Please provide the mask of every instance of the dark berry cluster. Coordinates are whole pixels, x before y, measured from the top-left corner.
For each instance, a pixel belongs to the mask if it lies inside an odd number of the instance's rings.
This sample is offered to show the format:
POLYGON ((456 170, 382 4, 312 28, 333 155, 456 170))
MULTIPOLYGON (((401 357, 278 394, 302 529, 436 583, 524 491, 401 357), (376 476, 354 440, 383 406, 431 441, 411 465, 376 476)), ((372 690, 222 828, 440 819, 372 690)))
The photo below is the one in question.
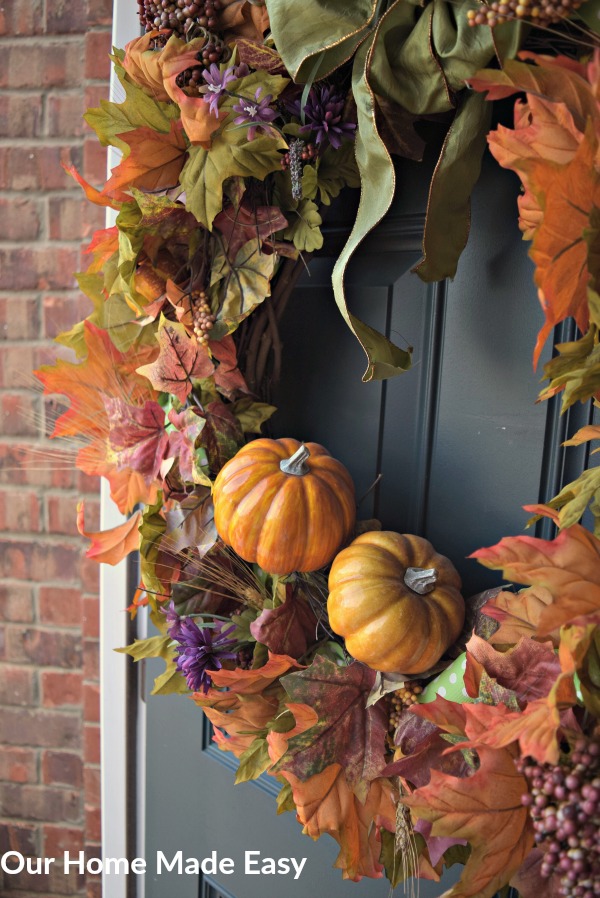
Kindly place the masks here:
POLYGON ((159 29, 169 29, 181 36, 185 36, 193 25, 212 30, 218 27, 218 13, 221 7, 221 0, 138 0, 138 11, 141 24, 148 31, 159 29))
POLYGON ((192 295, 193 307, 193 325, 194 333, 198 341, 202 345, 207 345, 209 340, 209 335, 216 320, 208 303, 205 291, 201 291, 192 295))
POLYGON ((495 26, 515 19, 530 19, 533 23, 543 26, 555 24, 567 17, 579 8, 585 0, 493 0, 488 3, 482 2, 478 10, 472 9, 467 12, 467 19, 470 26, 484 25, 495 26))
POLYGON ((555 766, 548 764, 541 765, 529 758, 516 761, 517 769, 524 775, 530 786, 530 791, 521 797, 523 804, 528 807, 533 821, 536 845, 544 852, 540 873, 546 878, 559 874, 562 894, 566 898, 592 898, 600 894, 600 743, 579 739, 567 762, 555 766))
POLYGON ((414 704, 423 690, 422 685, 417 681, 412 681, 407 683, 390 695, 390 730, 395 730, 399 724, 400 718, 403 712, 414 704))
POLYGON ((281 158, 281 166, 284 171, 289 170, 292 188, 292 194, 293 198, 298 200, 302 198, 302 184, 301 184, 303 165, 316 157, 317 152, 314 144, 310 143, 306 144, 300 138, 295 138, 290 142, 289 149, 281 158))

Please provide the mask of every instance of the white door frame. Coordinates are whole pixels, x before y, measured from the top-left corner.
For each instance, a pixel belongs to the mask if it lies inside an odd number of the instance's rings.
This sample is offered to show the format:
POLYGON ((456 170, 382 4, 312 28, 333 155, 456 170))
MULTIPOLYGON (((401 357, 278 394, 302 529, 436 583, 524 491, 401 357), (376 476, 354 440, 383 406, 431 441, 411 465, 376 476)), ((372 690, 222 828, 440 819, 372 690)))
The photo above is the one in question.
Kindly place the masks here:
MULTIPOLYGON (((131 662, 129 657, 113 651, 129 642, 126 607, 130 604, 131 597, 128 593, 127 558, 116 566, 100 565, 100 681, 102 857, 128 858, 133 849, 128 843, 128 796, 137 795, 137 830, 134 856, 143 857, 143 820, 144 776, 144 751, 136 751, 136 789, 128 782, 129 752, 127 718, 137 720, 137 746, 142 749, 145 724, 142 702, 137 709, 128 708, 128 666, 131 662)), ((112 45, 120 48, 140 33, 137 5, 133 0, 114 0, 112 45)), ((124 521, 111 499, 108 484, 104 479, 101 486, 101 530, 112 527, 124 521)), ((103 877, 103 898, 126 898, 129 877, 112 873, 103 877)), ((111 76, 110 96, 117 101, 123 99, 123 90, 113 72, 111 76)), ((113 148, 109 148, 108 159, 109 170, 117 164, 118 156, 113 148)), ((143 876, 134 876, 138 898, 143 898, 143 876)), ((115 212, 107 210, 107 226, 114 224, 115 212)))

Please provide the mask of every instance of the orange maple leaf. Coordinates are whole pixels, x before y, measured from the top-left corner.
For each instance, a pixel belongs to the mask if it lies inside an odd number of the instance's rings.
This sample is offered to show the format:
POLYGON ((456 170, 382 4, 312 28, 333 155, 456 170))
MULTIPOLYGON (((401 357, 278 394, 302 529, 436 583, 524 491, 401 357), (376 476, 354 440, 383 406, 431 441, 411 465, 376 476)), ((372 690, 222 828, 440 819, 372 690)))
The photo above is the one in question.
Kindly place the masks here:
POLYGON ((295 736, 308 730, 314 726, 318 721, 318 715, 315 710, 306 704, 296 703, 286 703, 286 708, 293 714, 295 721, 295 726, 290 730, 286 732, 280 732, 272 731, 267 736, 267 740, 269 756, 274 765, 280 760, 287 751, 288 741, 295 736))
MULTIPOLYGON (((501 591, 482 608, 483 613, 500 623, 500 627, 489 637, 488 642, 493 645, 508 645, 516 644, 522 636, 535 638, 542 613, 553 601, 552 593, 544 587, 534 586, 516 593, 501 591)), ((558 633, 554 631, 548 635, 556 646, 558 643, 558 633)))
POLYGON ((517 872, 533 845, 533 829, 527 810, 521 803, 521 795, 527 791, 526 781, 516 770, 511 753, 506 749, 496 749, 481 747, 478 751, 480 762, 480 768, 470 777, 458 778, 432 770, 430 783, 418 789, 403 800, 417 817, 433 822, 432 835, 466 839, 473 848, 459 882, 444 894, 443 898, 490 898, 517 872))
POLYGON ((380 848, 377 827, 382 826, 391 832, 395 832, 395 808, 392 798, 392 786, 389 780, 382 777, 371 782, 365 802, 361 803, 348 786, 342 767, 338 764, 332 764, 320 773, 310 777, 304 782, 289 772, 282 771, 281 775, 290 783, 299 821, 304 827, 303 832, 315 840, 326 832, 338 842, 341 849, 334 866, 342 870, 344 877, 358 882, 362 877, 383 878, 383 868, 379 862, 380 848))
POLYGON ((149 127, 140 127, 119 135, 120 139, 126 142, 130 149, 128 155, 112 170, 112 174, 102 191, 102 195, 109 197, 121 196, 123 189, 128 190, 133 187, 150 191, 166 189, 176 186, 184 163, 187 149, 186 141, 180 121, 172 121, 169 133, 158 132, 149 127))
POLYGON ((579 524, 565 529, 552 541, 525 536, 503 538, 497 545, 476 551, 470 557, 476 558, 488 568, 502 570, 505 577, 516 582, 548 590, 553 601, 540 611, 535 631, 535 636, 546 636, 565 624, 581 620, 588 623, 600 619, 600 540, 579 524))
POLYGON ((177 83, 177 76, 190 67, 197 65, 198 59, 197 55, 205 43, 205 38, 197 38, 188 43, 172 36, 160 54, 160 65, 165 90, 169 96, 180 108, 182 125, 191 143, 200 145, 206 149, 210 148, 212 134, 219 128, 222 121, 227 115, 226 111, 216 116, 211 113, 209 105, 202 97, 189 97, 177 83))
POLYGON ((86 557, 101 563, 116 565, 128 554, 139 549, 140 541, 140 536, 138 528, 141 515, 139 511, 121 524, 105 531, 89 532, 85 531, 84 512, 84 502, 80 502, 77 507, 77 525, 79 533, 86 538, 90 539, 92 543, 86 553, 86 557))

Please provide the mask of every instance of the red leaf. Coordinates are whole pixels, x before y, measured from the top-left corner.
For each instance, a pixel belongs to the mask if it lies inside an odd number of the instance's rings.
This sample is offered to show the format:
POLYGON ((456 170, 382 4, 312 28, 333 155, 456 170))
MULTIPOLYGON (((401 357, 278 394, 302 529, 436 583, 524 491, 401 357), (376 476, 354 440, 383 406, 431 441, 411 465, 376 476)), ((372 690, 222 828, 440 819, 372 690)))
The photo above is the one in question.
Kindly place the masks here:
POLYGON ((166 456, 169 438, 165 430, 164 409, 155 401, 146 402, 141 408, 130 405, 117 398, 108 398, 105 402, 110 424, 109 444, 113 461, 118 468, 131 468, 143 476, 148 483, 157 477, 162 461, 166 456))
POLYGON ((531 701, 548 695, 561 671, 560 662, 555 654, 551 643, 542 644, 527 638, 521 638, 518 644, 506 652, 498 652, 486 641, 475 635, 467 643, 467 652, 481 664, 489 676, 494 678, 502 686, 515 692, 520 701, 531 701))
POLYGON ((119 209, 122 203, 130 201, 131 197, 122 191, 116 190, 109 196, 93 187, 80 175, 72 164, 63 164, 63 169, 74 178, 84 191, 88 200, 97 205, 104 207, 109 207, 115 209, 119 209))
POLYGON ((148 378, 156 390, 170 393, 176 397, 184 403, 193 386, 192 378, 202 378, 210 376, 214 370, 214 366, 205 348, 199 345, 195 338, 190 337, 182 324, 170 322, 165 319, 161 322, 157 334, 157 339, 160 349, 159 356, 150 364, 137 368, 138 373, 148 378))
POLYGON ((256 640, 266 646, 273 652, 299 658, 307 651, 308 646, 314 644, 317 621, 314 611, 300 595, 295 595, 289 583, 285 603, 273 609, 264 609, 250 626, 250 631, 256 640))
POLYGON ((527 810, 521 803, 521 797, 528 789, 524 779, 516 770, 510 751, 481 748, 478 752, 481 766, 472 776, 459 779, 433 770, 430 783, 403 799, 417 817, 433 822, 432 835, 465 839, 472 845, 472 851, 459 882, 444 894, 446 898, 490 898, 503 886, 520 867, 533 845, 532 825, 527 810))
POLYGON ((232 205, 227 206, 214 218, 214 227, 224 236, 225 250, 230 260, 234 260, 240 249, 250 241, 255 240, 260 250, 264 241, 273 233, 287 227, 288 223, 278 206, 258 206, 253 208, 250 200, 244 200, 237 208, 232 205))
POLYGON ((375 677, 374 671, 357 662, 343 668, 317 655, 309 668, 286 676, 281 682, 293 702, 308 704, 318 710, 319 722, 309 731, 289 740, 286 755, 279 761, 278 770, 284 769, 303 779, 322 771, 331 764, 342 764, 348 784, 363 797, 367 782, 379 775, 384 765, 384 752, 388 721, 387 714, 381 703, 365 708, 375 677))
POLYGON ((209 341, 209 348, 211 355, 219 361, 214 375, 215 383, 223 394, 229 397, 237 391, 248 393, 249 389, 243 375, 238 366, 237 351, 235 342, 230 334, 219 340, 209 341))
MULTIPOLYGON (((489 642, 494 645, 505 645, 517 643, 521 637, 536 637, 540 618, 542 613, 552 602, 552 595, 549 590, 542 587, 531 587, 516 594, 508 591, 501 591, 489 602, 485 606, 483 610, 485 614, 500 623, 500 628, 490 636, 489 642)), ((552 640, 554 645, 558 645, 558 639, 554 632, 548 635, 552 640)))

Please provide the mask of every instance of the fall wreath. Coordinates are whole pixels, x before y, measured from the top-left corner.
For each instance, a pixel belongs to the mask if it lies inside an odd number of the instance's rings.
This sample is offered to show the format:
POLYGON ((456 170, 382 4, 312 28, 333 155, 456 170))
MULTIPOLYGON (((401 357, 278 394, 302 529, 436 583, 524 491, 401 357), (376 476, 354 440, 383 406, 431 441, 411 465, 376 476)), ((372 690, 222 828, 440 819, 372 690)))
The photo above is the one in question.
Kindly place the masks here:
MULTIPOLYGON (((145 606, 159 634, 123 649, 136 659, 160 655, 167 664, 153 691, 190 694, 212 722, 217 746, 239 758, 238 782, 269 774, 280 782, 279 811, 294 810, 308 836, 329 832, 341 846, 337 862, 345 877, 439 878, 445 865, 464 863, 462 878, 447 894, 488 898, 509 883, 522 895, 594 896, 600 887, 600 467, 591 467, 547 505, 527 509, 556 522, 557 538, 509 537, 472 555, 524 589, 495 589, 465 602, 458 573, 424 538, 357 525, 353 482, 345 467, 320 445, 258 435, 274 410, 268 399, 283 364, 278 324, 309 255, 321 248, 323 212, 345 187, 363 185, 356 220, 333 273, 335 301, 368 356, 365 379, 391 377, 410 366, 410 355, 352 315, 345 302, 344 271, 360 240, 387 214, 395 186, 391 153, 418 160, 424 148, 417 123, 434 117, 448 128, 431 184, 419 276, 428 281, 452 276, 468 235, 470 197, 486 142, 497 161, 520 176, 519 221, 533 261, 545 321, 534 351, 535 362, 556 324, 572 316, 582 335, 560 346, 546 368, 542 399, 562 393, 562 408, 597 397, 600 389, 600 60, 597 0, 412 1, 303 0, 303 16, 295 15, 295 0, 138 0, 143 33, 112 57, 125 99, 88 110, 86 117, 102 144, 118 148, 123 156, 100 191, 70 170, 92 202, 115 209, 116 225, 95 233, 88 250, 92 262, 78 280, 94 311, 58 340, 73 354, 37 372, 47 392, 66 394, 70 406, 56 421, 54 436, 83 439, 75 461, 83 471, 105 477, 126 523, 106 532, 87 533, 81 507, 78 529, 92 541, 88 556, 112 565, 134 550, 141 555, 141 581, 129 611, 145 606), (515 95, 514 126, 488 131, 491 101, 515 95), (595 532, 577 523, 588 507, 595 532)), ((600 428, 589 425, 570 437, 571 445, 600 439, 600 428)))

